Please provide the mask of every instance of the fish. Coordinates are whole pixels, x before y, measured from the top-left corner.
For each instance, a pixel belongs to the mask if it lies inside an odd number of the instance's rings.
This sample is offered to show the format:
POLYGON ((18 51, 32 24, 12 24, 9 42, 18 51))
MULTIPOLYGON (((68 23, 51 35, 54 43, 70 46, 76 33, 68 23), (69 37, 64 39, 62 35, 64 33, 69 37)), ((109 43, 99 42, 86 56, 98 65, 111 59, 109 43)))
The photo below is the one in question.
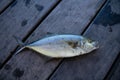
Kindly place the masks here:
POLYGON ((28 48, 33 50, 39 53, 49 57, 56 58, 62 58, 73 57, 89 53, 94 50, 98 49, 99 48, 98 41, 95 41, 84 37, 80 35, 64 34, 60 35, 56 35, 43 38, 33 42, 29 44, 25 44, 16 38, 17 42, 22 45, 22 48, 17 51, 16 54, 17 54, 22 50, 25 48, 28 48))

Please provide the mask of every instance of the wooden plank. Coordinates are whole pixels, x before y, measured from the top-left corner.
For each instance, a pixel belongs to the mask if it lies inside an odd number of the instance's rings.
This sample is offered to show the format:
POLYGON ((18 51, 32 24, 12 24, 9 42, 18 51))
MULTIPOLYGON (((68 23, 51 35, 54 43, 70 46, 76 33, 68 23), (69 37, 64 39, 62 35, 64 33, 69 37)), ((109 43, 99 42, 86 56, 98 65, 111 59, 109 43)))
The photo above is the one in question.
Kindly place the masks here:
POLYGON ((4 62, 7 58, 8 58, 10 54, 12 54, 14 50, 17 46, 18 45, 13 37, 13 36, 17 36, 21 39, 24 39, 33 29, 37 27, 37 26, 48 13, 59 0, 16 0, 4 13, 0 15, 0 23, 1 27, 0 28, 0 39, 1 37, 0 42, 0 67, 4 62))
MULTIPOLYGON (((50 80, 103 80, 105 76, 109 70, 118 54, 119 54, 120 50, 120 36, 119 38, 120 32, 120 13, 118 2, 120 5, 120 1, 112 0, 108 2, 108 3, 102 10, 94 21, 85 33, 84 36, 91 38, 95 40, 99 41, 100 48, 98 50, 94 51, 89 54, 77 57, 78 58, 64 59, 63 63, 61 63, 60 67, 59 67, 51 78, 50 80)), ((116 80, 116 78, 112 79, 110 80, 116 80)), ((119 76, 119 73, 118 74, 119 76)))
POLYGON ((119 77, 120 73, 120 52, 119 54, 112 66, 107 75, 105 78, 105 80, 120 80, 120 75, 119 77))
MULTIPOLYGON (((89 0, 62 0, 60 3, 52 12, 39 26, 32 34, 27 40, 26 42, 31 42, 36 40, 42 37, 43 36, 45 36, 47 32, 58 33, 65 33, 80 34, 85 28, 89 23, 94 16, 95 14, 100 8, 104 2, 106 0, 93 0, 89 2, 89 0)), ((43 80, 47 79, 53 71, 58 65, 61 59, 51 61, 47 63, 46 62, 49 58, 39 54, 33 51, 26 49, 19 54, 20 55, 14 56, 13 56, 11 60, 2 68, 0 73, 1 79, 10 80, 10 79, 15 80, 15 79, 28 80, 39 80, 37 79, 43 80), (8 72, 9 74, 9 75, 7 74, 8 72)))
POLYGON ((0 0, 0 13, 2 13, 2 12, 9 4, 13 2, 13 0, 0 0))
POLYGON ((110 80, 120 80, 120 55, 118 59, 119 59, 119 61, 115 67, 114 71, 109 79, 110 80))

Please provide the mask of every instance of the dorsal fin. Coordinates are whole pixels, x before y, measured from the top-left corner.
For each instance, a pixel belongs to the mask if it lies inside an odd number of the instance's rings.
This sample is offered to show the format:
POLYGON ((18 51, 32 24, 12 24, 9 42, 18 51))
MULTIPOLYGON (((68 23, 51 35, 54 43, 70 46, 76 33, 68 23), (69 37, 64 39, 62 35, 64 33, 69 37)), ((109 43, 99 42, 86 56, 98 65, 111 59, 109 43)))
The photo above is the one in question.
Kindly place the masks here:
POLYGON ((45 37, 48 37, 58 35, 58 34, 50 32, 47 32, 45 37))

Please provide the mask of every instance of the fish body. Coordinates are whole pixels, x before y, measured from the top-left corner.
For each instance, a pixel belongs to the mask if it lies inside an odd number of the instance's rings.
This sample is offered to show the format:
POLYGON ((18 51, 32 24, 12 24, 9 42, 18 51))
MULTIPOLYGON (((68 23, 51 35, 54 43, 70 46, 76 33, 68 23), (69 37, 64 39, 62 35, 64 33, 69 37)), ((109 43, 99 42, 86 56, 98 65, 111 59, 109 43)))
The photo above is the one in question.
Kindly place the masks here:
POLYGON ((88 39, 83 37, 84 36, 74 35, 54 35, 56 36, 47 37, 34 42, 30 44, 26 45, 20 50, 18 51, 20 51, 24 48, 28 48, 33 50, 44 55, 51 57, 59 58, 66 57, 72 57, 77 56, 88 53, 98 48, 98 43, 96 41, 92 41, 88 39))

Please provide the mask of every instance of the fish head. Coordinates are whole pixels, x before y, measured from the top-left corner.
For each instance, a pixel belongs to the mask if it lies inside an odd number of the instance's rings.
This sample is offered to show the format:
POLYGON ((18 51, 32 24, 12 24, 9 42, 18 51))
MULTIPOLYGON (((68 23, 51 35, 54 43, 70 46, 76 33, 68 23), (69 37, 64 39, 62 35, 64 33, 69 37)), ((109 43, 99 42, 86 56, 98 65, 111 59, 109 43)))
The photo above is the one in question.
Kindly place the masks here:
POLYGON ((84 39, 81 43, 82 49, 86 52, 84 53, 88 53, 94 50, 99 48, 98 41, 96 41, 88 39, 84 39))

